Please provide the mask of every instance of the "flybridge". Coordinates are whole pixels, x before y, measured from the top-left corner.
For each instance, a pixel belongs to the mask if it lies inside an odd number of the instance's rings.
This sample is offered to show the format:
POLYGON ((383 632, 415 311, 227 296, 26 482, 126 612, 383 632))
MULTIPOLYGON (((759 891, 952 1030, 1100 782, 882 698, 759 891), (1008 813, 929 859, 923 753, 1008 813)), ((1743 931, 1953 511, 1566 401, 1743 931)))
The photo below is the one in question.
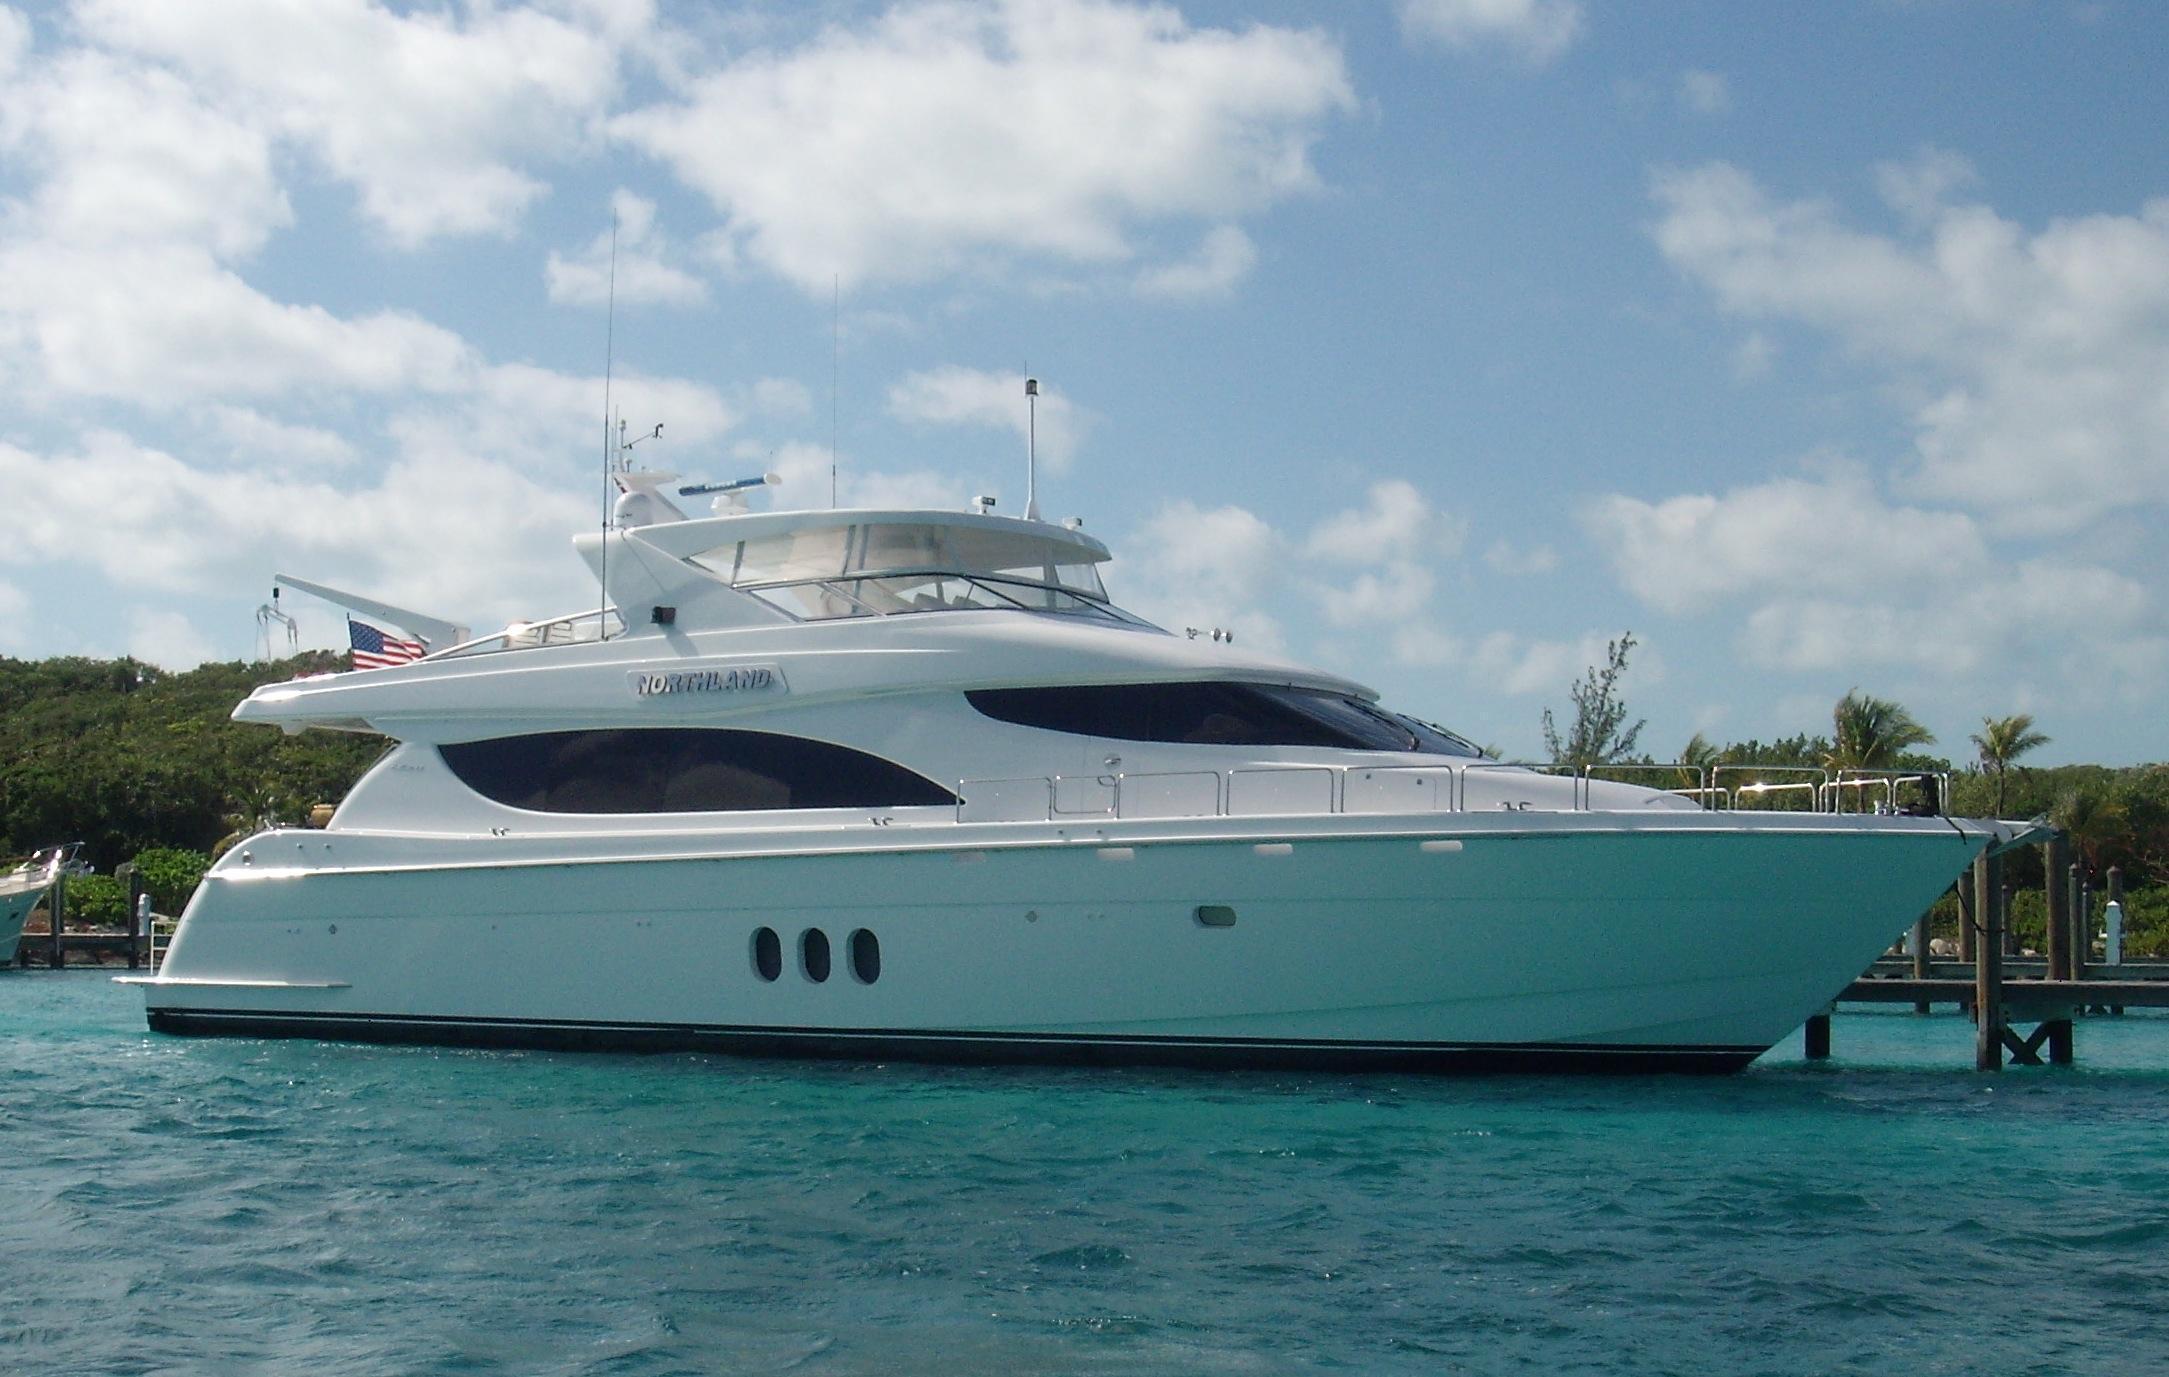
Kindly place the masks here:
POLYGON ((1111 607, 1097 567, 1109 558, 1106 547, 1072 526, 994 516, 984 512, 954 513, 919 510, 827 510, 723 516, 646 526, 621 534, 634 550, 645 547, 796 620, 823 620, 937 610, 1027 610, 1131 622, 1135 620, 1111 607))

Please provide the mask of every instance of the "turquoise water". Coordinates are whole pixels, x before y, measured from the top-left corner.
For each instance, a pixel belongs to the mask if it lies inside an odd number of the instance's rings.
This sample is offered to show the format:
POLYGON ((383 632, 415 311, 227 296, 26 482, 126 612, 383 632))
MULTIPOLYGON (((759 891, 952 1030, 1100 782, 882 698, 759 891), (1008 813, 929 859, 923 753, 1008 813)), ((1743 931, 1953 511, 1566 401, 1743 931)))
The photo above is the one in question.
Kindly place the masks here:
POLYGON ((2139 1015, 2081 1025, 2078 1068, 1973 1074, 1970 1026, 1950 1015, 1841 1014, 1832 1063, 1805 1065, 1797 1041, 1726 1079, 1469 1079, 961 1069, 465 1051, 151 1037, 136 994, 98 975, 0 972, 0 1372, 105 1374, 1352 1373, 2160 1373, 2169 1363, 2169 1019, 2139 1015))

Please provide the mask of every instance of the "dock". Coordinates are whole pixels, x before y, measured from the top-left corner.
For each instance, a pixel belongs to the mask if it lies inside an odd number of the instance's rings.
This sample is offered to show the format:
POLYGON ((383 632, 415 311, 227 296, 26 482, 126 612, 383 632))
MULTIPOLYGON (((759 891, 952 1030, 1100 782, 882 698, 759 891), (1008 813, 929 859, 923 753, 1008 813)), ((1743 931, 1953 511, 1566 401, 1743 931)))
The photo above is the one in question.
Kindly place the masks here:
POLYGON ((67 880, 64 875, 56 879, 41 907, 32 912, 32 924, 42 912, 44 928, 26 925, 14 956, 17 967, 43 966, 50 969, 64 968, 71 956, 96 958, 95 965, 107 965, 107 958, 118 958, 128 969, 155 969, 161 953, 160 938, 171 933, 175 920, 152 912, 148 896, 132 863, 120 866, 114 874, 127 886, 129 919, 123 929, 67 929, 67 880))
MULTIPOLYGON (((2001 1071, 2006 1053, 2015 1065, 2044 1065, 2070 1065, 2075 1059, 2075 1021, 2089 1014, 2117 1015, 2129 1008, 2169 1008, 2169 962, 2091 962, 2091 899, 2083 868, 2073 862, 2068 838, 2059 832, 2042 844, 2047 882, 2046 954, 2018 959, 2005 953, 2011 892, 2002 881, 2002 856, 1985 853, 1955 887, 1960 911, 1960 961, 1938 961, 1931 955, 1924 916, 1912 930, 1907 958, 1882 958, 1840 994, 1837 1002, 1909 1004, 1923 1014, 1937 1003, 1956 1005, 1975 1017, 1977 1070, 2001 1071)), ((1830 1055, 1830 1014, 1826 1011, 1809 1019, 1805 1029, 1806 1056, 1817 1060, 1830 1055)), ((2108 900, 2122 902, 2122 874, 2113 869, 2106 875, 2108 900)))

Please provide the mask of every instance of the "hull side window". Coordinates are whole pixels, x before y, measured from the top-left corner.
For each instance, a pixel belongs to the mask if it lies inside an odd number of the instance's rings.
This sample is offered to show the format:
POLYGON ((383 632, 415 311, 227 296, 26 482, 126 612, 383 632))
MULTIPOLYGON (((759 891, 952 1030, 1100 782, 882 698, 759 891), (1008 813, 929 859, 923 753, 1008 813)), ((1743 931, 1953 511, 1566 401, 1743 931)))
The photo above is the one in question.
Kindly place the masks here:
POLYGON ((595 814, 737 812, 791 809, 876 808, 954 805, 952 792, 891 761, 833 744, 771 733, 703 728, 636 728, 542 733, 441 745, 437 750, 461 782, 499 804, 536 812, 595 814))

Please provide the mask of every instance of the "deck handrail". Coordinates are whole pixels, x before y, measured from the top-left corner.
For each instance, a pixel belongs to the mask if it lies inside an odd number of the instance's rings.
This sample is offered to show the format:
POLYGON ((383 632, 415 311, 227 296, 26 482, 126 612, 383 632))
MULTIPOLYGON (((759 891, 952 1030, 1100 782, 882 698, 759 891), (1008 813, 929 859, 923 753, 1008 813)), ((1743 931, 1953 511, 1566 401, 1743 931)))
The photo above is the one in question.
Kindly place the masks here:
MULTIPOLYGON (((1188 816, 1271 816, 1277 813, 1490 812, 1490 807, 1471 806, 1470 779, 1525 771, 1572 778, 1567 807, 1531 811, 1595 812, 1594 785, 1631 782, 1607 777, 1622 773, 1660 774, 1695 783, 1653 791, 1691 799, 1710 811, 1845 812, 1840 784, 1860 790, 1934 775, 1927 771, 1844 772, 1838 782, 1819 767, 1637 763, 1570 766, 1551 763, 1473 760, 1453 763, 1332 765, 1293 761, 1282 765, 1250 764, 1228 768, 963 779, 956 783, 956 821, 1046 821, 1188 816), (1299 775, 1324 775, 1324 789, 1311 789, 1326 805, 1319 808, 1237 808, 1238 781, 1255 781, 1266 795, 1265 776, 1290 784, 1299 775), (1805 798, 1807 809, 1772 809, 1743 806, 1743 799, 1805 798), (1139 793, 1186 800, 1163 812, 1132 803, 1139 793), (1100 800, 1095 806, 1058 806, 1068 784, 1070 794, 1100 800), (1727 785, 1721 777, 1728 772, 1756 774, 1747 784, 1727 785), (1802 775, 1810 778, 1769 780, 1763 775, 1802 775), (1357 806, 1357 795, 1385 807, 1357 806), (1352 780, 1366 787, 1352 793, 1352 780)), ((1948 774, 1939 777, 1939 799, 1948 798, 1948 774)))

